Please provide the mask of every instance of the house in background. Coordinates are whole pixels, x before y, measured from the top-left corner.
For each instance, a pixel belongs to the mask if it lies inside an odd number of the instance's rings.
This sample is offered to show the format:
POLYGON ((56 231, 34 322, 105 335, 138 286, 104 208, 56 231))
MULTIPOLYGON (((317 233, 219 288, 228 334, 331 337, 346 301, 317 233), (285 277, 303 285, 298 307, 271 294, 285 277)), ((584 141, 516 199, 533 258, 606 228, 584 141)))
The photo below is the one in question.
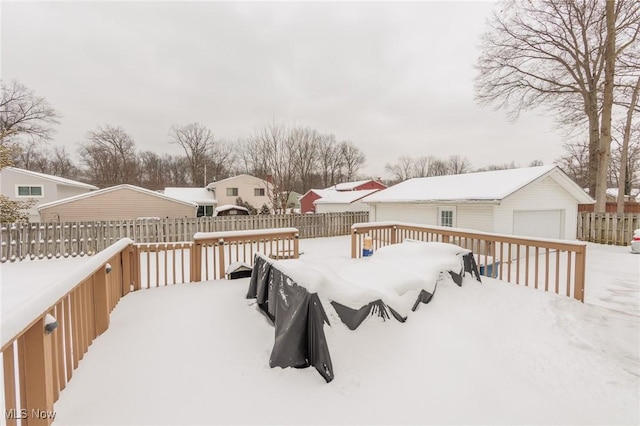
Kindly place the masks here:
POLYGON ((369 206, 361 201, 365 197, 379 191, 379 189, 372 189, 368 190, 348 191, 333 191, 325 196, 315 201, 315 213, 352 212, 369 211, 369 206))
POLYGON ((386 185, 374 180, 363 180, 361 181, 340 183, 325 189, 311 189, 304 194, 300 199, 300 203, 301 213, 316 212, 315 200, 316 201, 335 192, 369 190, 378 190, 387 188, 386 185))
POLYGON ((259 211, 264 203, 271 208, 271 200, 270 195, 273 190, 273 185, 266 180, 244 174, 239 175, 208 184, 205 189, 212 190, 218 206, 229 205, 236 205, 237 198, 240 197, 242 201, 248 203, 254 207, 259 211))
POLYGON ((36 201, 35 205, 28 211, 30 221, 35 222, 40 220, 37 208, 40 205, 52 202, 69 197, 87 193, 90 191, 99 190, 96 186, 73 180, 46 174, 13 167, 5 167, 0 170, 0 193, 10 199, 20 201, 25 201, 31 199, 36 201))
POLYGON ((163 194, 169 197, 189 202, 196 203, 198 207, 196 217, 208 216, 214 216, 214 212, 217 205, 217 201, 213 190, 205 188, 179 187, 168 187, 164 189, 163 194))
POLYGON ((377 181, 373 180, 363 180, 359 181, 340 183, 326 189, 334 189, 338 191, 357 191, 362 190, 383 189, 387 188, 387 186, 377 181))
POLYGON ((595 203, 578 185, 556 166, 540 166, 526 168, 411 179, 375 193, 362 200, 370 206, 370 221, 395 221, 462 228, 495 233, 558 239, 576 239, 578 204, 595 203))
POLYGON ((185 201, 167 196, 158 192, 127 184, 123 184, 39 205, 38 210, 42 222, 91 221, 118 220, 129 220, 152 217, 163 218, 172 218, 195 217, 198 205, 194 202, 185 201))

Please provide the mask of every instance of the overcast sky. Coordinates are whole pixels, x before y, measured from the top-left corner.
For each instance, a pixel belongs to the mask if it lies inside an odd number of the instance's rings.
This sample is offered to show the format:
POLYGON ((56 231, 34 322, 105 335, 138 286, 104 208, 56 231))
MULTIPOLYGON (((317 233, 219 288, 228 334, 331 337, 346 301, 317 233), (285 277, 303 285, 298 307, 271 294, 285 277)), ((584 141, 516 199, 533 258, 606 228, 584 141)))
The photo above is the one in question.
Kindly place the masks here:
POLYGON ((493 2, 410 2, 406 3, 278 2, 115 2, 11 3, 1 2, 1 78, 16 79, 41 95, 63 116, 52 144, 66 146, 74 154, 87 132, 105 124, 123 127, 134 139, 139 150, 179 154, 178 146, 167 143, 170 125, 199 122, 211 128, 216 137, 230 142, 247 137, 270 121, 309 126, 321 132, 335 134, 338 141, 351 139, 367 156, 364 174, 385 177, 384 165, 403 155, 466 156, 475 167, 514 161, 522 167, 537 159, 549 164, 562 153, 562 134, 553 130, 551 120, 531 113, 510 124, 505 113, 475 104, 473 82, 480 35, 492 8, 493 2))

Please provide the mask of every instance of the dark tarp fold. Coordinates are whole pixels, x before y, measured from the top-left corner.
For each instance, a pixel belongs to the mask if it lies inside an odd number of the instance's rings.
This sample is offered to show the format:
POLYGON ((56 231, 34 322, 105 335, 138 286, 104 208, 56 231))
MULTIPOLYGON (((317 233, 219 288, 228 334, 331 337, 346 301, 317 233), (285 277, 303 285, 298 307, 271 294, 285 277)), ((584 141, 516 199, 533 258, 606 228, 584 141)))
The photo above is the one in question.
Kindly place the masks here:
POLYGON ((251 278, 247 298, 256 298, 259 309, 271 319, 275 328, 275 340, 270 359, 270 367, 288 367, 303 368, 313 365, 328 383, 334 378, 332 363, 323 328, 325 323, 329 324, 328 318, 316 293, 310 294, 305 288, 298 285, 278 269, 274 268, 265 258, 256 255, 254 262, 254 273, 251 278))

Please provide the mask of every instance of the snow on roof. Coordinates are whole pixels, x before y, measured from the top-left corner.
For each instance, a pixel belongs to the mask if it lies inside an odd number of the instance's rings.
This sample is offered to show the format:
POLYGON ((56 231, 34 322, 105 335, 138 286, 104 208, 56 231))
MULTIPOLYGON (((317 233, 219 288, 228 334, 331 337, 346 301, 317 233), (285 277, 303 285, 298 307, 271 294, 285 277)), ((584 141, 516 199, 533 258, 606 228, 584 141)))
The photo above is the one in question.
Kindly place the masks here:
POLYGON ((78 187, 93 190, 99 189, 98 187, 93 185, 69 179, 47 174, 32 171, 13 167, 5 167, 4 170, 9 170, 39 178, 48 180, 62 185, 78 187))
POLYGON ((215 211, 216 213, 224 211, 233 210, 240 210, 248 212, 248 209, 244 207, 235 205, 223 205, 215 208, 215 211))
POLYGON ((380 190, 376 189, 373 189, 371 190, 341 191, 335 191, 331 190, 326 195, 319 199, 313 202, 315 204, 349 204, 357 201, 364 197, 380 190))
POLYGON ((164 189, 164 195, 185 201, 197 203, 199 205, 213 205, 217 203, 213 192, 204 188, 182 187, 168 187, 164 189))
POLYGON ((371 181, 370 179, 368 180, 363 180, 359 181, 351 182, 340 183, 325 189, 334 189, 338 191, 349 191, 361 185, 371 181))
POLYGON ((220 184, 235 180, 238 178, 243 177, 248 177, 254 179, 256 179, 262 181, 268 185, 268 181, 265 180, 252 175, 244 174, 240 174, 235 176, 230 177, 217 181, 212 182, 207 185, 206 184, 206 188, 215 188, 220 184))
POLYGON ((303 195, 300 198, 307 196, 307 194, 312 193, 312 192, 316 194, 321 198, 329 195, 336 192, 336 190, 334 189, 310 189, 303 195))
MULTIPOLYGON (((618 195, 618 188, 607 188, 605 193, 609 196, 613 197, 617 197, 618 195)), ((636 196, 640 196, 640 190, 632 188, 630 192, 630 198, 635 198, 636 196)))
POLYGON ((196 203, 175 198, 158 192, 132 185, 126 184, 123 184, 114 186, 66 198, 43 204, 37 207, 38 212, 42 209, 74 201, 97 196, 106 193, 122 189, 127 189, 150 195, 172 201, 190 205, 194 207, 198 207, 196 203))
POLYGON ((546 175, 553 175, 557 182, 561 185, 582 203, 592 203, 593 201, 578 185, 569 178, 555 165, 533 167, 463 174, 410 179, 366 197, 362 202, 371 203, 401 202, 436 201, 499 201, 534 181, 546 175))

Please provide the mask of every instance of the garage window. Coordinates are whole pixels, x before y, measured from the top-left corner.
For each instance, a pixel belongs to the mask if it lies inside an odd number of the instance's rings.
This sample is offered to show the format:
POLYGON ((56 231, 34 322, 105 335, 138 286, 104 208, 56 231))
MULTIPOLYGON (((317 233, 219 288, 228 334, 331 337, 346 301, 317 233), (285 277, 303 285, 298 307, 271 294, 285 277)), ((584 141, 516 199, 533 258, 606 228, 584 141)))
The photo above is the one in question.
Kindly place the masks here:
POLYGON ((438 225, 448 227, 455 227, 455 207, 442 207, 438 209, 438 225))

